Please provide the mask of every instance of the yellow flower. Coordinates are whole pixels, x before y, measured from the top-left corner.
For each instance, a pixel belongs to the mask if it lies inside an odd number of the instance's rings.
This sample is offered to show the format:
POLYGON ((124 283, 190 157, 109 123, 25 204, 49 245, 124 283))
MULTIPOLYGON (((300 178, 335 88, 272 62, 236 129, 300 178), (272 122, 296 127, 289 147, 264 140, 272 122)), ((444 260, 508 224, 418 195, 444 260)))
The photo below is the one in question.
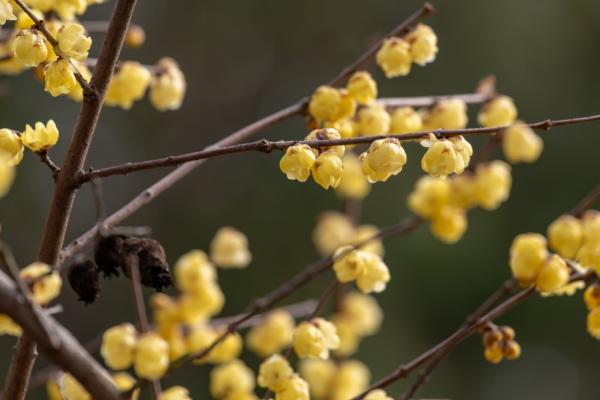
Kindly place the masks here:
MULTIPOLYGON (((17 17, 16 24, 15 24, 18 29, 23 30, 28 29, 34 26, 35 23, 27 13, 23 11, 22 11, 18 13, 17 17)), ((43 19, 44 17, 43 13, 40 10, 36 9, 32 9, 33 12, 39 19, 43 19)))
POLYGON ((340 340, 340 345, 335 351, 336 356, 347 357, 356 352, 360 342, 361 337, 357 331, 353 327, 351 321, 344 315, 335 314, 332 318, 332 322, 335 324, 337 333, 340 340))
POLYGON ((381 389, 377 389, 370 392, 366 395, 364 399, 367 400, 393 400, 393 398, 389 397, 385 391, 381 389))
POLYGON ((590 335, 595 338, 600 340, 600 307, 596 307, 589 312, 587 319, 587 329, 590 335))
POLYGON ((406 153, 401 145, 399 140, 395 138, 388 138, 374 141, 370 146, 368 151, 360 156, 362 163, 362 172, 366 175, 368 180, 372 183, 380 181, 385 181, 391 176, 400 173, 407 161, 407 157, 406 153))
POLYGON ((12 42, 14 55, 26 66, 35 66, 47 60, 48 52, 44 39, 43 34, 36 29, 27 29, 19 32, 12 42))
POLYGON ((339 281, 343 283, 350 282, 358 278, 358 276, 362 274, 366 267, 366 265, 369 260, 369 253, 360 249, 352 250, 352 246, 342 246, 334 254, 334 260, 333 268, 339 281))
POLYGON ((78 84, 74 74, 74 69, 68 59, 58 59, 57 61, 47 64, 44 71, 45 83, 45 90, 55 97, 63 94, 67 94, 73 90, 78 84))
POLYGON ((251 328, 246 337, 248 347, 257 353, 261 357, 269 356, 278 352, 292 343, 293 334, 295 323, 291 315, 284 309, 279 309, 268 313, 262 321, 257 325, 251 328))
POLYGON ((468 209, 476 205, 475 190, 475 180, 473 174, 469 173, 462 174, 453 176, 449 181, 450 185, 450 197, 448 201, 450 205, 464 209, 468 209))
POLYGON ((130 25, 130 26, 126 34, 125 42, 128 47, 135 48, 140 48, 144 44, 146 39, 146 35, 144 29, 137 25, 130 25))
POLYGON ((349 292, 343 299, 341 303, 341 313, 351 326, 354 331, 360 335, 371 335, 377 332, 380 328, 383 317, 383 312, 374 297, 357 292, 349 292))
MULTIPOLYGON (((76 68, 80 74, 87 83, 90 83, 92 75, 91 71, 89 69, 85 64, 74 61, 76 68)), ((83 100, 83 89, 78 83, 68 94, 68 96, 75 101, 80 102, 83 100)))
POLYGON ((586 243, 600 243, 600 211, 591 209, 586 211, 581 218, 582 222, 584 241, 586 243))
MULTIPOLYGON (((227 337, 212 350, 209 355, 209 361, 213 363, 220 364, 226 363, 231 361, 239 356, 242 350, 243 342, 239 333, 232 333, 227 335, 227 337)), ((221 336, 225 333, 226 329, 225 327, 217 329, 217 336, 221 336)))
POLYGON ((253 391, 255 384, 254 379, 254 375, 251 369, 246 366, 241 360, 233 360, 232 362, 217 367, 212 370, 210 376, 210 391, 212 396, 218 399, 222 399, 233 393, 242 392, 248 393, 253 391))
POLYGON ((335 382, 335 377, 337 373, 337 368, 334 362, 330 360, 310 359, 305 359, 300 361, 299 372, 301 376, 308 384, 310 391, 311 398, 322 400, 328 398, 335 382))
POLYGON ((49 303, 59 295, 62 287, 62 280, 58 272, 53 270, 49 265, 39 262, 35 262, 20 270, 20 276, 26 283, 30 284, 30 288, 32 295, 34 301, 41 305, 46 305, 49 303))
POLYGON ((428 148, 421 161, 421 166, 423 170, 433 177, 438 177, 443 178, 457 171, 462 172, 461 167, 465 168, 461 158, 457 153, 454 145, 450 140, 446 140, 435 140, 432 145, 428 148))
POLYGON ((259 386, 266 388, 275 392, 280 391, 285 387, 287 381, 291 379, 294 373, 287 360, 279 354, 275 354, 270 357, 261 363, 257 380, 259 386))
POLYGON ((136 351, 134 357, 134 370, 139 377, 152 380, 161 378, 166 372, 169 366, 169 348, 168 343, 157 334, 152 332, 148 332, 141 336, 138 341, 136 351))
POLYGON ((49 120, 45 125, 41 122, 35 122, 35 128, 33 128, 28 124, 21 136, 21 140, 24 146, 35 152, 45 151, 54 146, 57 142, 59 138, 59 132, 54 120, 49 120))
POLYGON ((471 144, 462 136, 456 136, 449 139, 451 141, 458 156, 457 161, 457 165, 454 171, 457 174, 461 174, 468 167, 473 151, 471 144))
POLYGON ((312 320, 303 322, 296 327, 293 336, 293 343, 294 349, 299 358, 314 358, 327 359, 329 356, 329 351, 339 347, 339 339, 335 327, 332 323, 321 318, 316 318, 312 320))
POLYGON ((333 121, 334 119, 339 113, 342 101, 342 95, 340 91, 330 86, 320 86, 314 92, 310 100, 309 107, 309 111, 313 118, 318 122, 325 120, 329 120, 333 121))
POLYGON ((391 118, 385 109, 384 105, 380 103, 374 103, 361 109, 358 114, 358 121, 359 131, 362 136, 383 135, 389 132, 391 124, 391 118))
POLYGON ((448 180, 426 176, 422 176, 417 182, 415 188, 408 197, 408 206, 414 213, 424 218, 431 218, 438 214, 442 208, 448 203, 450 196, 450 184, 448 180))
POLYGON ((163 391, 160 396, 158 400, 192 400, 187 389, 181 386, 173 386, 163 391))
POLYGON ((367 179, 363 173, 361 163, 355 153, 349 152, 342 158, 343 168, 340 185, 336 188, 336 192, 345 198, 361 200, 367 196, 370 191, 370 185, 367 179))
POLYGON ((497 96, 485 104, 479 113, 478 118, 479 124, 485 127, 493 127, 509 125, 513 123, 517 116, 517 110, 512 98, 505 96, 497 96))
POLYGON ((92 400, 91 396, 79 382, 70 374, 66 373, 62 375, 62 379, 63 395, 69 400, 92 400))
POLYGON ((507 160, 512 163, 533 163, 539 158, 543 150, 543 140, 528 126, 518 122, 518 123, 505 130, 503 134, 502 145, 504 154, 507 160))
POLYGON ((592 309, 600 307, 600 284, 592 284, 585 290, 584 295, 584 301, 588 310, 592 310, 592 309))
POLYGON ((9 166, 13 166, 18 165, 21 161, 23 157, 24 147, 21 138, 17 132, 9 129, 4 128, 0 130, 0 158, 5 158, 4 162, 9 166))
POLYGON ((162 58, 157 64, 158 73, 152 80, 150 87, 150 100, 154 107, 160 111, 175 110, 181 107, 186 91, 186 80, 184 75, 175 61, 170 58, 162 58))
POLYGON ((87 8, 87 0, 54 0, 54 9, 57 13, 61 20, 70 21, 74 19, 76 15, 80 15, 84 14, 87 8))
POLYGON ((546 238, 541 235, 532 233, 517 235, 512 243, 510 250, 510 266, 514 277, 522 283, 526 285, 535 281, 543 267, 546 260, 549 254, 546 248, 547 243, 546 238))
POLYGON ((357 227, 353 236, 351 244, 357 245, 361 244, 360 248, 361 250, 375 254, 381 257, 384 255, 384 249, 383 244, 381 239, 375 238, 375 236, 379 234, 380 230, 374 225, 365 224, 357 227), (363 244, 367 239, 369 241, 363 244))
POLYGON ((336 379, 336 385, 331 400, 344 400, 351 399, 367 389, 369 384, 370 374, 369 370, 363 363, 353 360, 342 362, 339 366, 338 373, 336 379))
MULTIPOLYGON (((112 375, 112 379, 115 385, 119 391, 124 392, 129 390, 136 384, 136 380, 129 374, 124 372, 120 372, 112 375)), ((139 389, 137 389, 132 392, 131 400, 137 400, 139 395, 139 389)))
POLYGON ((210 245, 211 250, 210 257, 213 262, 218 266, 224 268, 245 268, 250 263, 252 256, 248 248, 248 239, 243 233, 231 227, 223 227, 218 230, 210 245))
POLYGON ((135 101, 141 99, 144 95, 151 79, 151 74, 146 67, 136 62, 129 61, 121 64, 118 70, 113 76, 109 83, 106 95, 106 103, 111 106, 119 106, 124 109, 130 109, 135 101))
POLYGON ((108 329, 104 333, 102 337, 102 342, 100 352, 105 362, 111 369, 118 370, 127 369, 132 365, 135 351, 137 344, 137 333, 135 327, 127 322, 108 329))
POLYGON ((476 169, 474 188, 474 194, 478 205, 487 210, 493 210, 499 207, 501 203, 507 200, 510 194, 512 183, 511 170, 509 165, 502 161, 497 160, 484 164, 479 164, 476 169))
POLYGON ((562 256, 573 260, 583 242, 583 225, 581 221, 575 217, 570 215, 563 215, 549 225, 547 232, 547 235, 551 248, 562 256))
POLYGON ((553 293, 564 287, 569 282, 569 268, 563 259, 557 255, 552 255, 550 258, 546 260, 536 279, 536 284, 538 291, 546 293, 553 293))
POLYGON ((368 71, 358 71, 351 76, 347 84, 347 89, 350 95, 360 104, 368 104, 377 98, 377 84, 368 71))
POLYGON ((423 127, 423 123, 421 115, 412 108, 410 107, 399 107, 394 110, 391 115, 391 123, 390 134, 398 134, 413 133, 421 131, 423 127))
MULTIPOLYGON (((218 334, 214 328, 207 324, 201 323, 190 328, 190 332, 187 336, 187 353, 197 353, 202 352, 210 346, 218 338, 218 334)), ((196 358, 194 361, 195 364, 202 364, 211 361, 212 351, 201 358, 196 358)))
POLYGON ((179 306, 182 320, 188 324, 195 324, 201 322, 218 313, 222 310, 224 303, 224 296, 218 284, 214 281, 202 282, 197 288, 198 292, 192 292, 186 293, 179 298, 179 306))
POLYGON ((467 109, 466 103, 459 99, 447 99, 439 102, 423 117, 423 129, 424 131, 439 129, 453 130, 465 128, 468 122, 467 109))
POLYGON ((356 286, 364 293, 369 293, 374 292, 378 293, 384 291, 388 281, 390 280, 390 274, 387 266, 379 256, 371 253, 365 253, 368 255, 365 267, 356 279, 356 286))
POLYGON ((198 293, 205 287, 207 282, 213 282, 216 278, 216 273, 214 267, 210 262, 206 254, 200 250, 193 250, 179 257, 174 267, 175 273, 175 281, 178 289, 186 293, 198 293))
POLYGON ((376 62, 383 70, 387 78, 391 78, 399 76, 404 76, 410 74, 412 59, 410 52, 410 46, 408 42, 401 38, 394 37, 385 40, 376 55, 376 62))
POLYGON ((282 390, 276 393, 276 400, 310 400, 309 386, 301 377, 295 374, 288 380, 287 380, 282 390))
POLYGON ((354 228, 347 216, 336 211, 327 211, 319 215, 312 237, 313 241, 317 249, 322 256, 329 256, 340 247, 350 243, 354 235, 354 228))
POLYGON ((87 33, 84 27, 77 23, 68 23, 60 27, 55 38, 57 39, 59 48, 63 54, 78 61, 84 61, 87 57, 92 44, 92 40, 87 33))
POLYGON ((501 341, 492 343, 490 346, 486 346, 484 352, 484 356, 487 361, 493 364, 498 364, 504 358, 504 354, 501 341))
POLYGON ((414 63, 422 66, 434 61, 438 50, 437 41, 437 37, 432 28, 424 24, 419 23, 414 30, 407 35, 405 39, 410 45, 410 54, 414 63))
POLYGON ((4 25, 8 20, 16 20, 16 17, 13 11, 13 7, 12 6, 8 1, 9 0, 0 0, 0 25, 4 25))
POLYGON ((307 145, 293 145, 295 146, 288 147, 284 155, 281 159, 279 165, 282 172, 291 180, 297 180, 304 183, 310 175, 310 172, 317 158, 311 148, 307 145))
POLYGON ((436 238, 448 244, 452 244, 461 239, 467 228, 467 220, 464 209, 448 206, 442 208, 440 212, 436 214, 431 223, 431 231, 436 238))
POLYGON ((22 328, 11 319, 8 315, 4 314, 0 314, 0 335, 4 335, 21 336, 22 332, 22 328))
MULTIPOLYGON (((0 160, 0 198, 4 197, 8 192, 14 180, 15 174, 15 167, 11 166, 6 162, 0 160)), ((2 158, 0 155, 0 159, 2 158)))
POLYGON ((314 163, 311 170, 314 181, 324 189, 337 188, 341 181, 343 168, 343 164, 341 158, 332 149, 319 154, 314 163))

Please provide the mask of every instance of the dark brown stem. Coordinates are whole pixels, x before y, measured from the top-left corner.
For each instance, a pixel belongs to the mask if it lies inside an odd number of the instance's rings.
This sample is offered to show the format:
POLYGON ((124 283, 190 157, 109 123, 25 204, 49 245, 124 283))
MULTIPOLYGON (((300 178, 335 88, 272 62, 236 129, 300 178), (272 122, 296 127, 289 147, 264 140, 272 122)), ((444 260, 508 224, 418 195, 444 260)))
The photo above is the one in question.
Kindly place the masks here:
POLYGON ((37 153, 39 157, 41 162, 48 167, 52 174, 54 179, 56 180, 57 176, 60 171, 60 167, 59 167, 51 160, 47 151, 42 151, 37 153))
MULTIPOLYGON (((63 166, 57 176, 52 204, 48 213, 40 250, 39 261, 52 265, 56 264, 63 242, 77 187, 76 178, 84 163, 100 112, 105 92, 123 43, 125 33, 137 0, 119 0, 116 4, 111 20, 109 31, 102 46, 98 65, 94 72, 91 83, 92 91, 84 91, 84 98, 75 130, 63 166)), ((70 335, 68 339, 70 350, 82 353, 79 366, 72 363, 63 366, 88 388, 92 395, 97 398, 118 399, 118 394, 108 376, 99 376, 97 371, 102 369, 85 351, 75 339, 70 335), (94 383, 89 381, 95 379, 94 383)), ((22 0, 16 0, 17 4, 28 14, 53 45, 58 44, 46 29, 44 21, 38 19, 22 0)), ((28 342, 29 348, 19 346, 13 360, 25 363, 26 355, 35 354, 35 344, 28 342)), ((22 379, 28 383, 31 369, 17 365, 11 365, 11 369, 22 372, 22 379)), ((12 386, 19 383, 15 380, 5 382, 5 391, 13 392, 12 386)), ((62 346, 54 346, 50 342, 50 346, 45 348, 46 352, 61 351, 62 346)), ((24 392, 22 396, 14 397, 10 400, 20 400, 24 398, 24 392)), ((15 312, 6 312, 16 320, 15 312)), ((52 331, 64 329, 60 326, 52 331)))
MULTIPOLYGON (((500 132, 510 126, 470 128, 451 130, 435 130, 431 132, 420 132, 401 134, 378 135, 338 139, 334 140, 289 140, 271 141, 264 139, 252 142, 205 150, 139 162, 131 162, 124 164, 92 171, 81 176, 79 183, 83 183, 93 178, 107 177, 114 175, 124 175, 137 171, 180 165, 187 162, 241 152, 254 151, 268 153, 274 150, 284 150, 291 146, 303 144, 315 148, 323 148, 337 145, 368 144, 380 139, 395 138, 401 141, 411 141, 425 138, 432 134, 438 139, 458 136, 481 135, 500 132)), ((600 114, 596 115, 558 120, 547 120, 525 124, 534 129, 548 130, 553 127, 595 121, 600 120, 600 114)))
POLYGON ((10 367, 5 380, 5 385, 2 394, 2 400, 24 399, 26 395, 30 377, 37 355, 37 349, 35 341, 25 332, 18 340, 15 351, 11 359, 10 367))

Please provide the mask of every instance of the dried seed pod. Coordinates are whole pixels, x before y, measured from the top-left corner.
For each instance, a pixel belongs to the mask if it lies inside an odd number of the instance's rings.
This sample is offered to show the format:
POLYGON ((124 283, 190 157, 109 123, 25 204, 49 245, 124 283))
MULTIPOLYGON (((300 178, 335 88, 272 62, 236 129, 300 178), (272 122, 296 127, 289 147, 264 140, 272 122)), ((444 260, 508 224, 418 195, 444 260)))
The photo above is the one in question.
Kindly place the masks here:
POLYGON ((102 237, 96 242, 94 257, 99 270, 103 273, 104 277, 119 277, 119 270, 121 263, 122 252, 124 236, 116 235, 109 235, 111 236, 102 237))
MULTIPOLYGON (((163 289, 172 285, 173 283, 171 276, 170 270, 163 247, 159 242, 151 238, 128 237, 123 240, 123 254, 128 256, 135 254, 138 258, 138 263, 140 271, 140 278, 142 285, 154 288, 158 291, 162 291, 163 289)), ((130 278, 129 269, 122 264, 123 273, 130 278)))
POLYGON ((99 274, 98 269, 94 263, 88 259, 79 259, 69 266, 67 274, 69 284, 73 290, 78 295, 78 299, 87 305, 94 302, 98 298, 100 291, 99 274))

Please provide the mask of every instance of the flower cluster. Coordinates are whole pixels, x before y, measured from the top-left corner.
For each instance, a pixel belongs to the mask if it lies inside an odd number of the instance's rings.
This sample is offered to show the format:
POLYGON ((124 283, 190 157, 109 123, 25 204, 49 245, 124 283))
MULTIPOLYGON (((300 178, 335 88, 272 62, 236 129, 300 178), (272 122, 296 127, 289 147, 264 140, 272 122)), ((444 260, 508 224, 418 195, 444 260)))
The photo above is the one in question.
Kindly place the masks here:
POLYGON ((512 182, 509 164, 497 160, 491 162, 478 164, 474 172, 469 172, 446 179, 424 176, 418 180, 413 191, 408 198, 408 206, 418 216, 431 221, 430 228, 433 235, 445 243, 455 243, 462 237, 467 228, 467 221, 466 214, 469 209, 478 206, 488 210, 494 210, 509 197, 512 182))
POLYGON ((295 329, 293 333, 293 347, 299 358, 312 358, 329 359, 330 350, 334 350, 338 348, 340 344, 340 340, 336 328, 334 324, 322 318, 314 318, 314 319, 300 323, 295 329))
POLYGON ((600 340, 600 284, 596 283, 588 287, 584 293, 584 301, 589 312, 587 319, 587 329, 590 335, 595 338, 600 340))
POLYGON ((250 329, 246 336, 247 347, 262 357, 267 357, 281 351, 292 343, 295 326, 295 322, 292 316, 285 309, 279 309, 268 313, 260 323, 250 329))
POLYGON ((376 55, 377 64, 381 67, 387 77, 391 78, 399 76, 404 76, 409 74, 413 63, 420 65, 424 65, 433 61, 438 51, 437 42, 437 37, 431 27, 423 24, 418 24, 412 31, 403 37, 393 37, 385 40, 376 55))
POLYGON ((494 364, 501 362, 505 358, 508 360, 513 360, 518 358, 521 353, 521 348, 519 344, 515 339, 515 331, 509 326, 497 326, 489 323, 483 330, 483 334, 484 356, 486 360, 494 364))
POLYGON ((259 386, 266 388, 271 391, 274 392, 277 400, 310 400, 309 385, 304 379, 294 372, 288 361, 279 354, 274 354, 260 364, 259 375, 257 381, 259 386))
POLYGON ((345 283, 355 281, 357 286, 363 293, 380 292, 384 291, 387 283, 390 279, 389 269, 380 256, 369 251, 354 248, 354 246, 342 246, 334 254, 334 263, 333 268, 336 274, 338 281, 345 283))
POLYGON ((350 399, 363 392, 368 388, 370 379, 370 371, 364 364, 356 360, 343 360, 338 363, 331 360, 320 360, 309 359, 301 361, 299 368, 300 375, 308 382, 311 398, 318 400, 345 400, 350 399))

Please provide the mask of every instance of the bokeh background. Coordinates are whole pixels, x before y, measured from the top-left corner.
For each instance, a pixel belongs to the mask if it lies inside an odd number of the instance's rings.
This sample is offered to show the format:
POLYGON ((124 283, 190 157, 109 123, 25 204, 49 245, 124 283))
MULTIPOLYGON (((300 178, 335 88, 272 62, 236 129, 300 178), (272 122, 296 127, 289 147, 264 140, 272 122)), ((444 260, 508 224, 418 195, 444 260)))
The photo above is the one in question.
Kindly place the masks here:
MULTIPOLYGON (((371 43, 420 6, 420 1, 344 0, 289 2, 276 1, 210 0, 198 1, 140 2, 133 19, 147 30, 147 45, 139 50, 125 49, 123 58, 152 63, 165 54, 177 59, 187 76, 189 91, 182 109, 176 112, 158 113, 144 100, 128 111, 104 109, 87 165, 97 167, 202 148, 245 124, 293 102, 333 76, 371 43)), ((377 297, 387 313, 382 332, 364 341, 357 356, 371 367, 374 380, 448 336, 475 307, 508 276, 507 251, 513 236, 525 231, 544 232, 548 222, 573 206, 598 180, 600 173, 598 124, 558 128, 545 136, 545 151, 539 163, 515 166, 512 196, 497 212, 472 211, 467 235, 453 247, 439 243, 424 226, 411 236, 387 240, 385 257, 393 276, 387 290, 377 297)), ((470 92, 482 76, 492 73, 498 77, 498 90, 515 98, 522 118, 530 121, 590 114, 600 112, 599 79, 600 2, 587 0, 433 1, 439 12, 428 20, 439 36, 440 52, 436 62, 424 68, 416 67, 408 77, 388 80, 374 67, 382 97, 470 92)), ((224 315, 241 311, 251 298, 267 292, 318 257, 310 239, 316 216, 324 210, 343 208, 334 192, 326 192, 311 183, 288 182, 278 169, 278 154, 242 154, 210 161, 126 222, 151 226, 172 261, 191 248, 205 249, 218 227, 231 224, 249 235, 254 260, 249 270, 221 272, 219 279, 227 297, 224 315)), ((467 340, 445 361, 422 392, 421 397, 464 399, 598 399, 600 344, 588 336, 585 329, 585 308, 579 294, 570 298, 532 299, 498 321, 515 327, 524 353, 519 360, 494 366, 484 361, 479 338, 467 340)), ((24 266, 35 259, 52 188, 51 177, 32 154, 27 154, 10 195, 2 200, 0 208, 3 236, 24 266)), ((52 99, 28 73, 15 78, 1 76, 0 125, 21 129, 25 124, 54 117, 63 135, 51 157, 61 161, 80 106, 64 98, 52 99)), ((67 287, 60 299, 66 311, 57 317, 84 343, 108 327, 134 317, 128 287, 125 281, 105 281, 99 302, 84 308, 67 287)), ((420 173, 418 146, 408 145, 409 164, 403 173, 384 184, 376 185, 364 204, 362 221, 385 227, 408 215, 405 199, 420 173)), ((105 180, 105 196, 109 210, 114 210, 163 174, 162 170, 105 180)), ((92 196, 87 186, 79 194, 67 238, 73 238, 94 224, 92 196)), ((207 366, 175 373, 165 384, 180 383, 191 388, 194 398, 207 398, 207 366)), ((268 138, 300 138, 306 134, 302 119, 294 119, 261 133, 268 138)), ((0 374, 4 375, 15 339, 0 337, 0 374)), ((323 277, 294 298, 317 297, 329 279, 323 277)), ((93 7, 84 19, 107 18, 113 4, 93 7)), ((406 386, 395 385, 389 393, 396 397, 406 386)), ((46 398, 43 390, 35 390, 30 399, 46 398)), ((255 356, 247 355, 248 362, 256 366, 255 356)), ((41 356, 37 369, 45 364, 41 356)))

